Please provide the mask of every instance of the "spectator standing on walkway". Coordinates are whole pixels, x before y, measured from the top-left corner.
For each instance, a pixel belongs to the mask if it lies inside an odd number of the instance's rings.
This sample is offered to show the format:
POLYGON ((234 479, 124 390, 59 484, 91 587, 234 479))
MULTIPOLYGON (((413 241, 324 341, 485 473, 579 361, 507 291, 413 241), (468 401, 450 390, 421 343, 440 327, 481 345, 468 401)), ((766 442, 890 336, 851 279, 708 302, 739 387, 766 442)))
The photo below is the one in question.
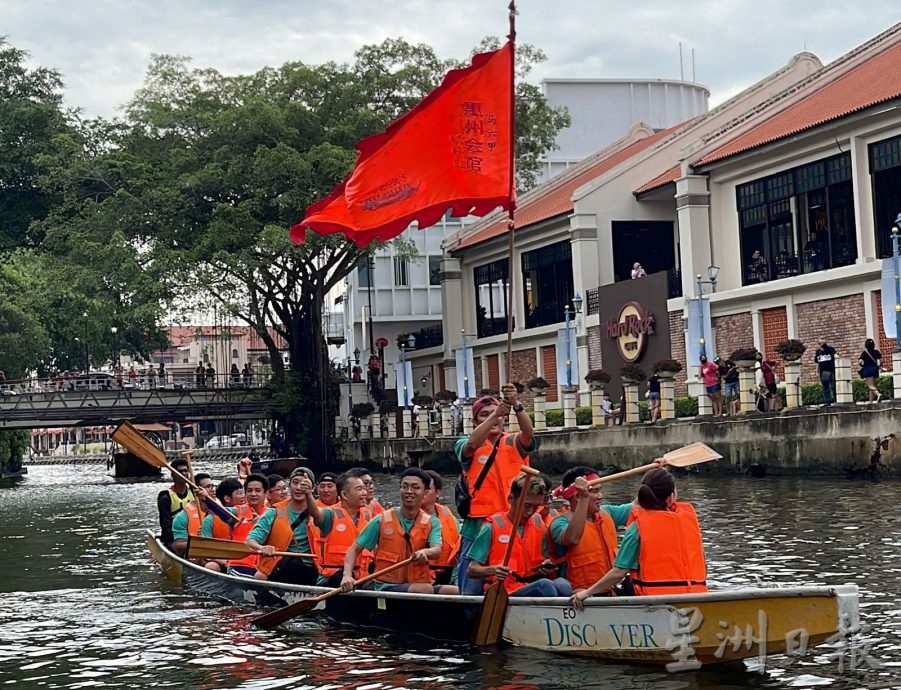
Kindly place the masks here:
POLYGON ((639 262, 635 262, 633 265, 633 268, 631 272, 631 278, 635 279, 648 276, 646 272, 639 262))
POLYGON ((731 360, 727 359, 719 365, 720 372, 724 385, 724 394, 725 400, 728 406, 728 411, 730 415, 734 416, 738 414, 740 410, 739 373, 735 363, 731 360))
POLYGON ((699 374, 702 379, 713 407, 713 412, 714 416, 721 416, 723 413, 722 405, 721 386, 719 376, 719 369, 717 364, 708 361, 706 355, 701 355, 699 374))
POLYGON ((860 377, 864 379, 867 385, 868 389, 869 402, 880 402, 881 396, 876 385, 876 380, 879 376, 882 354, 876 349, 874 340, 868 338, 865 342, 863 350, 858 360, 860 368, 859 373, 860 377))
POLYGON ((154 367, 151 363, 146 372, 146 376, 148 387, 152 390, 156 388, 156 371, 154 367))
POLYGON ((758 352, 755 358, 761 371, 763 379, 763 387, 766 391, 766 407, 768 411, 775 411, 781 409, 781 400, 778 392, 776 378, 775 362, 765 359, 762 353, 758 352))
POLYGON ((648 380, 647 386, 648 386, 647 398, 649 403, 650 419, 651 423, 655 423, 660 418, 660 378, 655 372, 648 380))
POLYGON ((827 344, 827 338, 824 336, 819 339, 820 347, 815 351, 814 359, 817 364, 820 380, 823 387, 823 398, 825 406, 829 406, 836 401, 835 362, 836 354, 836 350, 827 344))
POLYGON ((205 371, 205 377, 207 381, 209 386, 214 388, 217 386, 216 377, 216 371, 210 362, 207 367, 205 371))

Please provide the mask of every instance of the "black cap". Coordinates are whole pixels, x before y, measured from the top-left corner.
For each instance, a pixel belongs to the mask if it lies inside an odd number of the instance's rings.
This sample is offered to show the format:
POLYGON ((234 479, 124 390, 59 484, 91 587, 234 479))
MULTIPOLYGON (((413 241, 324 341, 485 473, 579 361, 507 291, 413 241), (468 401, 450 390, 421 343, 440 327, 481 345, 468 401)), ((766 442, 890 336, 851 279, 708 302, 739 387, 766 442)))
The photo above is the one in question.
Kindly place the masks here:
POLYGON ((324 472, 318 477, 317 483, 328 482, 337 483, 337 475, 332 472, 324 472))

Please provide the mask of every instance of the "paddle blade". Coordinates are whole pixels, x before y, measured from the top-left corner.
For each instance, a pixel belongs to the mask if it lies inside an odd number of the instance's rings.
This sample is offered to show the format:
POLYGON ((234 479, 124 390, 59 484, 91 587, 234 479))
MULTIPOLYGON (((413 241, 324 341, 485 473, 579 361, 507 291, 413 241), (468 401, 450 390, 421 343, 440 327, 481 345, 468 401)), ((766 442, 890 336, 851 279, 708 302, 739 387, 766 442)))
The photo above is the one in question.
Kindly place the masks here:
POLYGON ((112 435, 114 441, 123 446, 126 450, 145 462, 155 467, 163 468, 168 467, 165 454, 128 421, 123 421, 117 426, 112 435))
POLYGON ((664 454, 663 457, 669 465, 676 467, 686 467, 722 458, 721 454, 718 453, 703 443, 698 442, 689 445, 664 454))
POLYGON ((509 595, 501 582, 495 582, 485 593, 484 600, 474 627, 472 637, 472 643, 479 645, 493 645, 500 642, 506 613, 509 595))
POLYGON ((254 626, 265 629, 269 629, 277 626, 295 617, 313 609, 320 601, 319 597, 314 597, 299 601, 271 612, 256 617, 251 621, 254 626))
POLYGON ((191 536, 188 541, 187 556, 191 558, 208 559, 224 559, 229 560, 242 558, 254 552, 251 548, 241 542, 195 536, 191 536))

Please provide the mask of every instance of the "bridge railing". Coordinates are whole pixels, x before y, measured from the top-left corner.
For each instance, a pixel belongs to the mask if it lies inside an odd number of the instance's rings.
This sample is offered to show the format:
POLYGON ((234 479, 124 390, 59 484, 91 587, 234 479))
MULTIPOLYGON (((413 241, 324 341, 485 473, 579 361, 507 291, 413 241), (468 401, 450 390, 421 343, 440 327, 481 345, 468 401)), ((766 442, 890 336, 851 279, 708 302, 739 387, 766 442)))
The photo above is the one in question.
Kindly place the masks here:
POLYGON ((213 374, 194 372, 166 372, 161 376, 156 369, 153 375, 149 375, 149 370, 129 370, 117 372, 64 373, 53 377, 16 380, 0 380, 0 396, 5 397, 34 394, 116 390, 211 390, 264 388, 270 384, 269 376, 241 373, 213 374))

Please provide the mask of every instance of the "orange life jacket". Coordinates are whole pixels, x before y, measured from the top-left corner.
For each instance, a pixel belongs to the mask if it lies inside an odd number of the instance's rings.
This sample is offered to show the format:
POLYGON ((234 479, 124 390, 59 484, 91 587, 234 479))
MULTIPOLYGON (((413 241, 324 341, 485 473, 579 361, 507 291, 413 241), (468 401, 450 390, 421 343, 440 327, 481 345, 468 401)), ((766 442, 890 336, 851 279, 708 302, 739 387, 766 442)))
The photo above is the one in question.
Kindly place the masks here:
MULTIPOLYGON (((314 537, 313 530, 320 535, 317 540, 318 544, 319 566, 320 574, 326 577, 343 570, 344 558, 353 543, 371 519, 368 510, 364 509, 360 510, 356 526, 345 509, 332 507, 328 509, 333 511, 333 522, 331 530, 324 539, 311 520, 308 524, 308 537, 312 546, 314 537)), ((363 573, 367 573, 369 565, 372 560, 372 552, 364 550, 357 559, 356 566, 363 573)))
POLYGON ((239 506, 232 506, 237 509, 235 515, 239 522, 233 527, 223 521, 213 513, 213 520, 212 533, 214 538, 238 541, 245 541, 256 520, 256 515, 249 506, 243 504, 239 506))
MULTIPOLYGON (((272 506, 276 513, 269 534, 263 544, 274 546, 276 551, 287 551, 292 542, 295 541, 295 535, 291 525, 287 508, 290 498, 286 498, 272 506)), ((282 557, 277 556, 259 556, 256 569, 268 577, 272 572, 282 557)))
POLYGON ((192 501, 185 504, 183 508, 187 515, 188 519, 188 534, 191 536, 198 536, 201 534, 202 524, 202 518, 196 502, 192 501))
MULTIPOLYGON (((526 584, 513 577, 514 574, 523 579, 535 575, 535 568, 544 561, 542 547, 545 537, 545 526, 540 516, 536 513, 531 516, 525 524, 522 537, 517 532, 514 538, 514 544, 508 565, 512 573, 504 580, 504 586, 509 594, 521 588, 526 584)), ((496 513, 485 521, 491 525, 491 542, 487 565, 499 565, 503 563, 513 530, 512 524, 504 513, 496 513)), ((486 587, 492 583, 495 578, 486 578, 486 587)))
POLYGON ((460 534, 458 522, 450 509, 446 506, 439 504, 435 505, 436 514, 441 524, 442 542, 442 548, 440 557, 433 564, 442 566, 451 565, 456 561, 457 553, 460 543, 460 534))
POLYGON ((384 507, 374 498, 368 505, 368 509, 372 517, 385 513, 384 507))
MULTIPOLYGON (((612 518, 605 510, 601 509, 593 518, 587 517, 582 537, 578 543, 567 548, 565 555, 552 559, 557 563, 566 563, 566 578, 572 585, 573 589, 586 589, 608 572, 613 566, 617 550, 618 539, 616 527, 612 518)), ((558 552, 558 547, 554 542, 549 528, 547 534, 549 555, 558 552)))
POLYGON ((499 441, 498 450, 492 465, 478 490, 475 489, 476 482, 493 450, 493 444, 488 440, 475 451, 466 473, 469 489, 472 495, 469 517, 474 518, 487 517, 499 512, 503 513, 509 510, 508 497, 511 485, 518 475, 522 465, 529 466, 529 457, 521 458, 516 446, 516 434, 504 433, 499 441))
POLYGON ((676 594, 706 592, 706 564, 701 533, 695 510, 691 504, 676 502, 671 510, 649 510, 638 508, 633 511, 640 538, 638 569, 632 572, 632 581, 638 595, 676 594))
MULTIPOLYGON (((431 516, 421 510, 408 534, 404 533, 395 508, 391 508, 381 515, 379 539, 375 552, 375 570, 381 570, 408 558, 417 550, 428 548, 428 541, 431 530, 431 516)), ((431 577, 428 563, 422 564, 411 564, 385 574, 377 580, 381 583, 399 584, 406 583, 430 583, 431 577)))

